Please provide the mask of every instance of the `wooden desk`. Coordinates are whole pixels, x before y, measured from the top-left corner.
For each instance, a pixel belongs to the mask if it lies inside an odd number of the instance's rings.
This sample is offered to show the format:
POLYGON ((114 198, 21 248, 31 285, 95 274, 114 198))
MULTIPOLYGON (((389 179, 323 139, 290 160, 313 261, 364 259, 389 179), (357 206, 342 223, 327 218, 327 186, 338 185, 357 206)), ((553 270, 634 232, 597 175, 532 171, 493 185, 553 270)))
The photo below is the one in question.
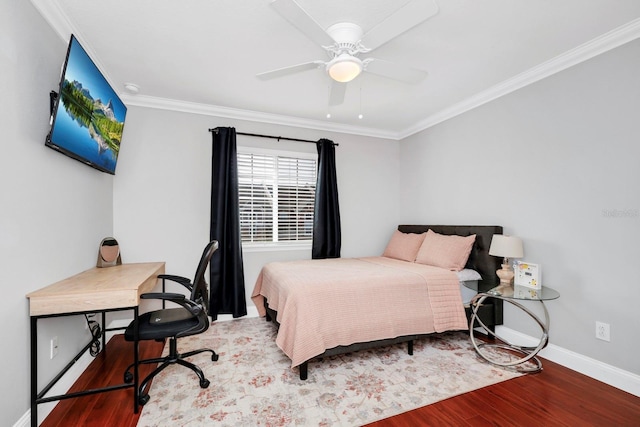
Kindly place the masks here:
POLYGON ((157 282, 157 276, 164 273, 165 262, 126 264, 103 268, 93 268, 33 292, 26 295, 30 302, 31 334, 31 426, 37 426, 37 405, 46 402, 132 387, 134 391, 134 412, 138 412, 138 330, 136 322, 134 336, 134 382, 63 395, 43 397, 92 344, 93 340, 39 393, 37 389, 37 320, 44 318, 89 313, 102 313, 102 336, 104 349, 105 325, 105 313, 109 311, 134 310, 134 320, 138 317, 138 309, 141 294, 152 291, 157 282))

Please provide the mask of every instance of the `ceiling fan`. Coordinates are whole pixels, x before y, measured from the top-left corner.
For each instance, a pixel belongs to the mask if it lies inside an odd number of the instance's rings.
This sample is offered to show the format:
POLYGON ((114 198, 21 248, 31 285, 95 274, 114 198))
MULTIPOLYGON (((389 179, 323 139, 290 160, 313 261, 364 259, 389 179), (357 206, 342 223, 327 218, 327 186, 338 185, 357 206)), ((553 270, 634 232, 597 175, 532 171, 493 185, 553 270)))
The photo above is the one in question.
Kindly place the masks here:
POLYGON ((321 46, 329 56, 329 61, 317 60, 278 69, 258 74, 257 77, 264 80, 272 79, 307 70, 324 68, 332 79, 329 100, 329 105, 337 105, 343 102, 347 83, 355 78, 362 72, 367 72, 414 85, 426 77, 426 71, 411 68, 383 60, 372 58, 361 59, 359 55, 368 53, 415 26, 430 18, 438 12, 438 7, 434 0, 412 0, 365 34, 359 25, 349 22, 336 23, 325 30, 293 0, 275 0, 270 4, 276 11, 310 39, 321 46))

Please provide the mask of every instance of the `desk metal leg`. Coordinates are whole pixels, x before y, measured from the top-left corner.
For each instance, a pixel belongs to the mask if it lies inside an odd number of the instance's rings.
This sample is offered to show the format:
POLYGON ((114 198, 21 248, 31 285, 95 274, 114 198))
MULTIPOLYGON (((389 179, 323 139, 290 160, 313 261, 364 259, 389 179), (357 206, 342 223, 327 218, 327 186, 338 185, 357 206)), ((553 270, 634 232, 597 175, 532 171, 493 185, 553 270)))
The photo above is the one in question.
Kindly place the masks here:
POLYGON ((30 423, 32 427, 37 427, 38 423, 37 398, 38 393, 37 386, 37 318, 32 316, 30 319, 30 353, 31 375, 31 402, 30 423))
POLYGON ((133 389, 134 405, 134 413, 137 414, 139 409, 139 389, 138 391, 139 383, 139 322, 138 318, 139 312, 139 308, 137 305, 134 309, 134 339, 133 343, 134 351, 134 385, 133 389))
POLYGON ((478 294, 471 302, 472 310, 472 314, 470 322, 470 339, 477 353, 488 362, 498 366, 514 369, 520 372, 526 372, 533 373, 542 371, 542 363, 536 356, 548 343, 549 329, 549 315, 543 301, 539 301, 543 306, 545 318, 544 322, 523 305, 516 302, 513 299, 505 298, 495 295, 483 294, 478 294), (537 346, 533 347, 525 346, 517 346, 500 337, 481 321, 477 314, 479 308, 488 297, 501 299, 519 308, 529 315, 532 319, 536 321, 542 330, 542 335, 537 346), (503 362, 491 357, 485 352, 481 350, 483 348, 498 348, 521 354, 523 357, 513 361, 507 362, 503 362), (474 335, 474 326, 476 321, 488 334, 503 343, 478 343, 474 335), (534 362, 535 366, 528 368, 521 365, 530 360, 534 362))
POLYGON ((102 325, 101 324, 102 332, 101 336, 102 340, 102 347, 103 351, 106 351, 106 346, 107 342, 106 337, 106 312, 102 311, 101 315, 102 325))
MULTIPOLYGON (((138 413, 139 407, 139 395, 138 391, 139 381, 139 373, 138 369, 139 361, 139 328, 138 323, 139 307, 131 307, 123 308, 120 310, 134 310, 134 321, 134 384, 127 383, 80 391, 51 396, 46 396, 49 391, 90 348, 94 344, 92 339, 41 391, 38 391, 38 345, 37 326, 38 316, 30 316, 30 359, 31 379, 30 383, 31 391, 31 426, 38 427, 38 404, 94 394, 133 387, 134 413, 138 413)), ((106 349, 105 334, 106 334, 105 319, 105 312, 102 310, 102 318, 103 326, 102 330, 103 350, 106 349)), ((45 318, 53 316, 45 316, 45 318)))

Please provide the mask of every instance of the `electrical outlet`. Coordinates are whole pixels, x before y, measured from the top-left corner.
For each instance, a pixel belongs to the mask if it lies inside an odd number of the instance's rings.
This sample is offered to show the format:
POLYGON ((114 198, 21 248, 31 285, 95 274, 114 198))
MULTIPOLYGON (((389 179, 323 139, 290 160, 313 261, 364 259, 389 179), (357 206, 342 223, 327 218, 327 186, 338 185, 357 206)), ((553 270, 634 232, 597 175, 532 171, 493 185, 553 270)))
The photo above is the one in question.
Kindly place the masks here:
POLYGON ((609 342, 610 342, 610 325, 607 323, 596 321, 596 333, 595 335, 597 339, 603 340, 609 342))
POLYGON ((58 353, 58 338, 59 337, 55 336, 51 339, 50 344, 50 359, 53 359, 58 353))

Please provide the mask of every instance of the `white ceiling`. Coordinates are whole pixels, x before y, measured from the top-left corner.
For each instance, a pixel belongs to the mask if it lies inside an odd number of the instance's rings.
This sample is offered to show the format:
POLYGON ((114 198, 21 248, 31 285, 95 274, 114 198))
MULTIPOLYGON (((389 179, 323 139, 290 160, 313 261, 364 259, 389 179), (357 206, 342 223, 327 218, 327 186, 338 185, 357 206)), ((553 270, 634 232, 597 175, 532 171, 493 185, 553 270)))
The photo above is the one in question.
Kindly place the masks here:
MULTIPOLYGON (((430 73, 421 83, 410 85, 365 73, 348 84, 344 103, 339 106, 328 106, 329 78, 321 68, 267 81, 256 78, 256 74, 291 65, 327 58, 326 53, 277 13, 267 0, 113 0, 100 2, 83 0, 30 0, 65 42, 74 33, 128 105, 142 105, 230 117, 399 139, 579 62, 640 37, 640 0, 436 0, 440 11, 434 16, 366 55, 426 70, 430 73), (125 93, 124 83, 135 83, 141 88, 138 95, 125 93)), ((337 22, 356 22, 366 31, 406 4, 410 0, 296 0, 324 29, 337 22)))

